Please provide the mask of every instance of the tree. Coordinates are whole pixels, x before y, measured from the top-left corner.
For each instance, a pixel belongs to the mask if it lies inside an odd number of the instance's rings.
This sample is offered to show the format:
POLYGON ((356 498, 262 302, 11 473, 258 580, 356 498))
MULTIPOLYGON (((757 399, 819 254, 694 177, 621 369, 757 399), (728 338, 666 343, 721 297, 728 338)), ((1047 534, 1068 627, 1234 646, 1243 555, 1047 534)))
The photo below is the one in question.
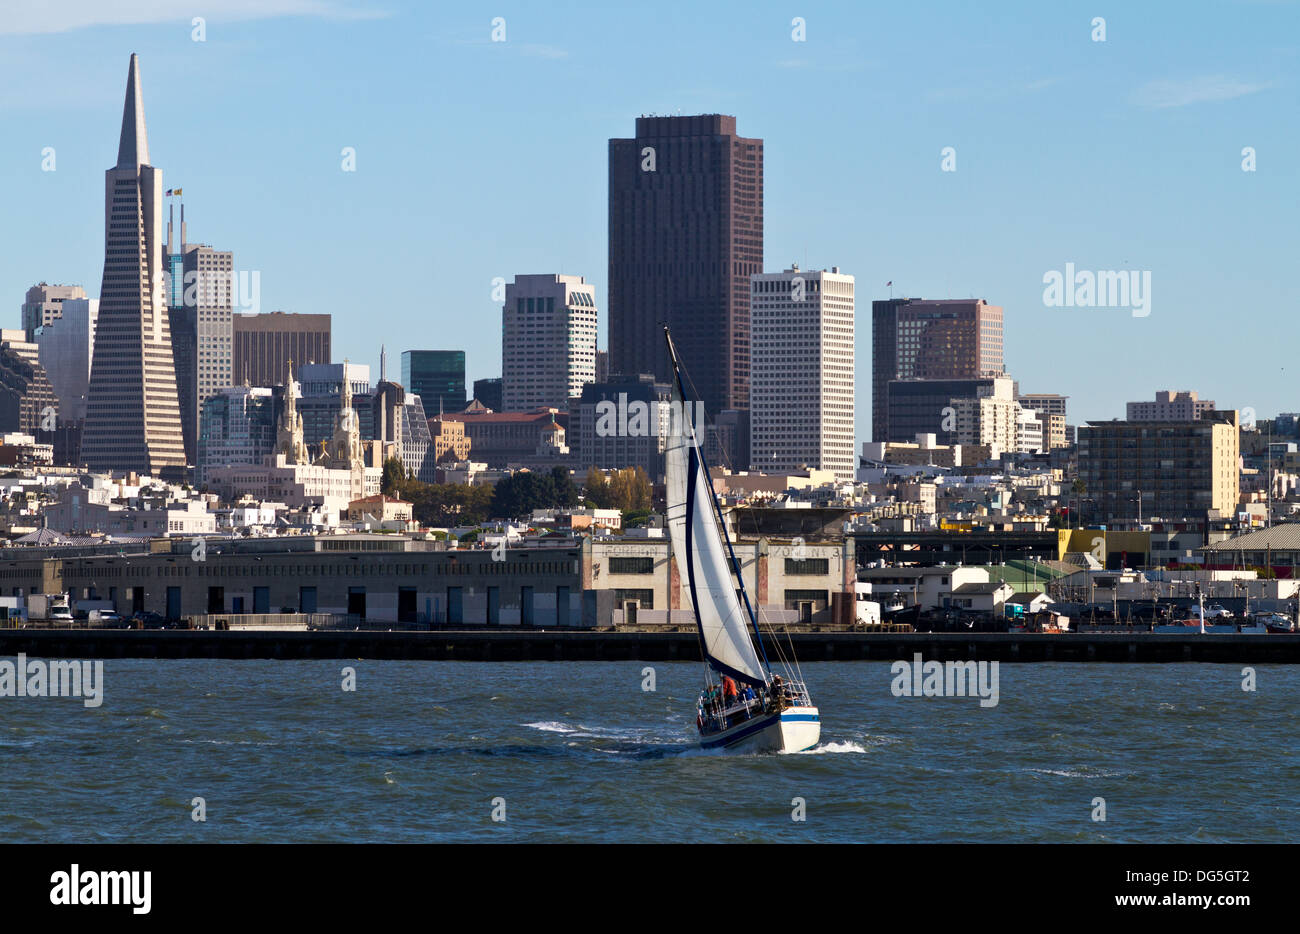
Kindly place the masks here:
POLYGON ((384 496, 401 497, 404 483, 408 478, 406 470, 401 461, 396 458, 387 458, 383 463, 383 471, 381 481, 381 490, 384 496))
POLYGON ((609 482, 608 492, 610 503, 609 508, 616 508, 625 513, 647 511, 651 509, 652 488, 648 476, 640 466, 633 468, 624 468, 616 472, 609 482))
POLYGON ((539 474, 527 470, 498 481, 493 492, 491 504, 491 517, 509 519, 530 515, 536 509, 555 508, 557 496, 555 477, 551 474, 539 474))
POLYGON ((555 491, 555 500, 554 505, 558 508, 572 508, 577 506, 579 501, 578 488, 573 482, 567 469, 558 465, 552 468, 550 475, 555 491))
POLYGON ((593 466, 589 470, 584 480, 584 500, 589 507, 596 508, 609 508, 609 484, 604 472, 593 466))

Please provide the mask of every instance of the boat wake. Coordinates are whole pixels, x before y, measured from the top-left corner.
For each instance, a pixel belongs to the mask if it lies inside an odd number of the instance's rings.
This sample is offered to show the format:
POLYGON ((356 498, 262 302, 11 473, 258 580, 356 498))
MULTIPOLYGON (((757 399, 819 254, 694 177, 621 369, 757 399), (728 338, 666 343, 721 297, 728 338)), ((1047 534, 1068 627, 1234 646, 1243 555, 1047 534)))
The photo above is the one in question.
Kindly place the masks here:
POLYGON ((860 744, 850 741, 843 742, 830 742, 817 745, 811 749, 789 754, 796 755, 814 755, 848 753, 866 754, 868 750, 860 744))

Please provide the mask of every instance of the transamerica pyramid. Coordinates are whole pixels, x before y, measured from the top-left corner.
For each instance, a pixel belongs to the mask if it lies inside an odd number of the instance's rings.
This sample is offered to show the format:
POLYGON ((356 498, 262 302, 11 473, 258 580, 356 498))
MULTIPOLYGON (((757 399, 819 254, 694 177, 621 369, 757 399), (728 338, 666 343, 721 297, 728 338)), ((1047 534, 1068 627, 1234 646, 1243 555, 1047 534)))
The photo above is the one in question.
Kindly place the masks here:
POLYGON ((138 58, 131 54, 117 164, 106 172, 105 259, 81 453, 82 459, 91 470, 177 475, 186 467, 165 291, 161 169, 150 166, 138 58))

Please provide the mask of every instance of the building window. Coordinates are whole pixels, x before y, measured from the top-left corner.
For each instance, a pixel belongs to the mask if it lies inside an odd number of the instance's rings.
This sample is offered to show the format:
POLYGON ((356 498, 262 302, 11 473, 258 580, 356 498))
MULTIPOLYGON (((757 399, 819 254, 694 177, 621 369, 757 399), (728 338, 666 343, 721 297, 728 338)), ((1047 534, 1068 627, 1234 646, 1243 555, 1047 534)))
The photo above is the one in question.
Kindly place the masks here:
POLYGON ((801 559, 785 558, 785 574, 790 575, 826 575, 829 570, 829 560, 825 558, 801 559))
POLYGON ((610 557, 610 574, 652 574, 654 570, 654 559, 650 557, 610 557))

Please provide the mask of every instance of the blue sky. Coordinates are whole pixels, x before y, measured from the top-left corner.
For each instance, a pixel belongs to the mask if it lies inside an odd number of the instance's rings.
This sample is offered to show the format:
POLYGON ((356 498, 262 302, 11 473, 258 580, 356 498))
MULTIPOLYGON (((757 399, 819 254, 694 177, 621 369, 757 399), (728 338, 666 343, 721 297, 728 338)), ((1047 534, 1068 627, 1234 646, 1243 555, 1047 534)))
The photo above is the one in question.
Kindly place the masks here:
POLYGON ((0 175, 9 183, 0 264, 0 306, 5 326, 18 327, 23 291, 38 280, 99 286, 103 259, 103 173, 115 160, 128 55, 139 52, 152 158, 168 187, 184 187, 191 240, 234 251, 236 268, 261 272, 261 309, 333 314, 335 356, 376 365, 384 341, 395 373, 402 349, 465 349, 470 379, 500 375, 500 305, 491 300, 492 277, 541 272, 581 273, 596 285, 605 335, 607 138, 631 135, 639 113, 734 113, 740 133, 766 140, 766 269, 838 266, 857 277, 859 440, 870 437, 870 300, 896 295, 984 298, 1006 309, 1006 363, 1025 391, 1068 393, 1072 422, 1123 416, 1123 403, 1165 389, 1194 389, 1228 407, 1252 407, 1260 417, 1300 408, 1300 355, 1292 348, 1300 146, 1297 113, 1300 3, 1262 0, 1214 3, 1075 2, 879 4, 817 2, 457 4, 347 0, 66 0, 7 0, 0 26, 0 175), (1045 307, 1043 276, 1070 263, 1078 270, 1150 271, 1153 289, 1148 317, 1119 308, 1045 307), (206 41, 192 41, 192 16, 206 17, 206 41), (356 149, 356 172, 341 171, 342 148, 356 149), (506 42, 491 42, 493 17, 505 18, 506 42), (1254 147, 1257 171, 1242 172, 1243 147, 1254 147), (940 170, 945 146, 956 150, 956 172, 940 170), (55 147, 56 171, 41 171, 43 148, 55 147), (1106 42, 1092 41, 1094 17, 1105 17, 1106 42), (806 21, 806 41, 792 41, 793 18, 806 21))

